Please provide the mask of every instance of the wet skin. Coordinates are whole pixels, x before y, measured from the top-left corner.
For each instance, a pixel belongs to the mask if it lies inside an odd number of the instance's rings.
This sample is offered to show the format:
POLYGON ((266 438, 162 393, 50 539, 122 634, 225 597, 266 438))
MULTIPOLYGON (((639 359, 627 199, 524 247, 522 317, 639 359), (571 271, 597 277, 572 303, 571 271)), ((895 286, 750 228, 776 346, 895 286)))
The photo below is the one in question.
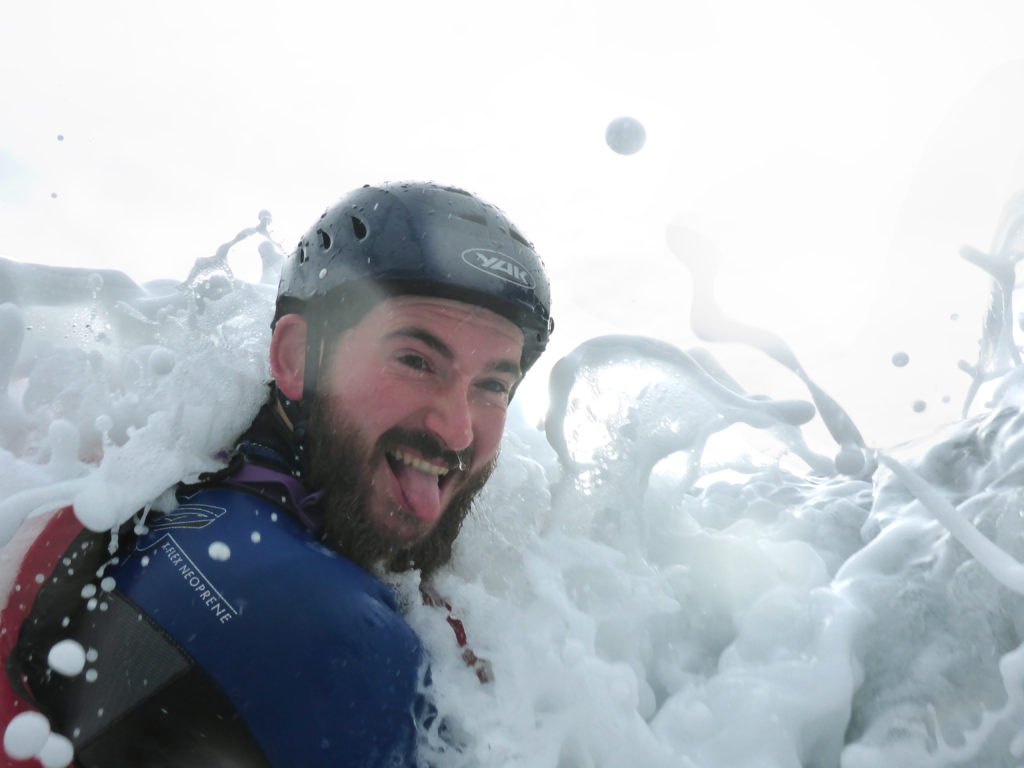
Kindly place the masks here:
POLYGON ((402 545, 420 541, 432 531, 454 495, 469 475, 487 466, 498 453, 510 393, 521 376, 519 365, 523 343, 523 333, 511 322, 488 310, 453 301, 416 297, 397 297, 381 302, 337 341, 322 379, 336 424, 357 428, 362 444, 373 447, 362 470, 369 479, 370 491, 365 515, 380 535, 402 545))

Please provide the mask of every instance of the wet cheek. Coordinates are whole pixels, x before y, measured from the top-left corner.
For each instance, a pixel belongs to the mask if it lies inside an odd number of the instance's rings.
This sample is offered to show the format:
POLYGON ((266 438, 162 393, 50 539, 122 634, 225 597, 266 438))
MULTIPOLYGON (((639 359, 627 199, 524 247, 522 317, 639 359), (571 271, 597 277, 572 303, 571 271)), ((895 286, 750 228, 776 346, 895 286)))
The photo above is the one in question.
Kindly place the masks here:
POLYGON ((485 461, 492 459, 499 449, 505 421, 504 416, 497 419, 493 418, 483 421, 475 431, 476 445, 479 458, 485 461))
POLYGON ((382 424, 388 421, 401 404, 406 404, 410 402, 410 395, 399 387, 390 384, 386 379, 381 379, 362 388, 344 399, 350 412, 366 422, 382 424))

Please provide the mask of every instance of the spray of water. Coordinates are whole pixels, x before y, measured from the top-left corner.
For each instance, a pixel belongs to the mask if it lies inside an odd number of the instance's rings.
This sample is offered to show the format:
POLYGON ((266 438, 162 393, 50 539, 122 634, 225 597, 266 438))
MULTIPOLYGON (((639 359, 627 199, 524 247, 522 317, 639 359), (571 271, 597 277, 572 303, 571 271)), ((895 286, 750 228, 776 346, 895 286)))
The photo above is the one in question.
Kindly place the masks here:
MULTIPOLYGON (((588 340, 553 367, 545 439, 513 411, 496 473, 467 521, 451 562, 431 584, 466 627, 470 646, 492 671, 486 684, 466 665, 443 611, 420 601, 415 573, 395 584, 431 655, 436 719, 423 730, 424 763, 440 766, 803 766, 855 768, 883 765, 1017 766, 1023 753, 1024 521, 1024 389, 1012 321, 1013 273, 1020 254, 1019 197, 1007 209, 990 258, 964 252, 993 276, 993 302, 967 398, 969 406, 985 379, 1000 380, 984 409, 923 443, 875 453, 837 402, 816 386, 783 339, 727 317, 714 303, 715 251, 698 233, 670 227, 669 244, 695 275, 691 324, 711 349, 680 350, 656 340, 618 336, 588 340), (711 354, 719 341, 742 342, 761 350, 804 381, 811 402, 775 400, 743 391, 711 354), (708 464, 704 455, 709 437, 739 424, 775 447, 708 464), (833 458, 809 449, 801 431, 810 418, 822 419, 839 448, 833 458)), ((279 256, 262 217, 180 282, 164 281, 138 286, 119 273, 47 268, 0 260, 0 587, 9 585, 22 555, 51 509, 72 502, 84 524, 102 531, 150 504, 160 509, 172 484, 218 466, 215 456, 244 428, 265 395, 273 261, 279 256), (225 264, 235 242, 259 239, 266 279, 256 286, 237 280, 225 264)), ((35 719, 3 725, 9 755, 67 746, 35 719)))

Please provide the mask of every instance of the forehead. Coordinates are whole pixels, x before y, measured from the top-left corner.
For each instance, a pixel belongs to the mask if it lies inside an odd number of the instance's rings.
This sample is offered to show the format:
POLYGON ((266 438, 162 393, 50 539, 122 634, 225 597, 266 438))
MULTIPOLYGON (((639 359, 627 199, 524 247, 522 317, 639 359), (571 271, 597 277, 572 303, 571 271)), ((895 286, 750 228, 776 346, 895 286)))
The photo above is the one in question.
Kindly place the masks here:
POLYGON ((485 308, 452 300, 428 297, 400 296, 385 299, 379 303, 356 325, 354 330, 372 334, 386 335, 405 328, 419 328, 442 336, 449 340, 462 339, 468 342, 485 341, 488 346, 514 347, 520 352, 524 338, 521 330, 509 320, 485 308))

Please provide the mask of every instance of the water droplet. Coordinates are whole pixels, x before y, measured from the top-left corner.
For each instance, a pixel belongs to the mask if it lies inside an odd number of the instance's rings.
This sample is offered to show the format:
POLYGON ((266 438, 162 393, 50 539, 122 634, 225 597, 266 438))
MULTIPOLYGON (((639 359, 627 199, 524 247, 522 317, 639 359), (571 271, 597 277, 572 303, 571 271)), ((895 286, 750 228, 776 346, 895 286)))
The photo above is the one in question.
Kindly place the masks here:
POLYGON ((605 138, 608 145, 615 152, 622 155, 631 155, 642 149, 646 141, 646 131, 643 125, 633 117, 623 116, 610 121, 606 129, 605 138))
POLYGON ((209 545, 208 553, 211 559, 219 561, 227 561, 231 555, 230 549, 227 544, 220 542, 214 542, 209 545))
POLYGON ((50 726, 46 717, 37 712, 23 712, 12 719, 4 732, 3 745, 6 752, 10 757, 19 760, 25 760, 34 756, 42 747, 50 733, 50 726))
POLYGON ((81 673, 86 663, 85 651, 79 643, 69 638, 55 643, 48 652, 47 661, 49 668, 63 676, 72 677, 81 673))
POLYGON ((44 768, 64 768, 71 764, 74 754, 73 744, 65 737, 59 734, 51 733, 46 740, 42 748, 36 756, 44 768))
POLYGON ((899 367, 903 367, 907 365, 909 361, 909 355, 904 352, 896 352, 892 357, 892 362, 894 366, 899 367))

